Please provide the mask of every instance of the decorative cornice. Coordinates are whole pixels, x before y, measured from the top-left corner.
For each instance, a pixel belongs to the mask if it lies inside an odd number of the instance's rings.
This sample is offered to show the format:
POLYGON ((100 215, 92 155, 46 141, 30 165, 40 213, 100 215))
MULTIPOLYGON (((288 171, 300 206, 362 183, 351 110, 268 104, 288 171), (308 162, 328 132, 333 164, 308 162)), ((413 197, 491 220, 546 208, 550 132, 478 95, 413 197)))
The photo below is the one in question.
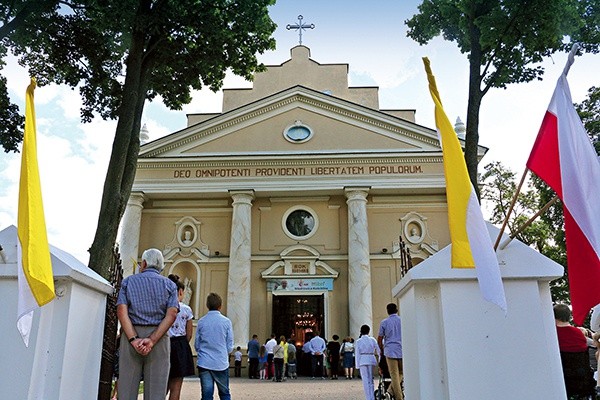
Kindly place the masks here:
POLYGON ((142 169, 181 168, 194 168, 199 166, 206 167, 233 167, 244 166, 248 167, 259 166, 284 166, 319 165, 349 165, 372 164, 414 164, 418 163, 427 164, 440 164, 444 162, 441 153, 439 157, 411 157, 403 158, 395 157, 393 158, 375 157, 360 159, 355 158, 347 159, 318 159, 308 158, 300 160, 287 159, 273 160, 250 160, 246 159, 240 160, 210 161, 196 160, 176 161, 144 160, 139 160, 137 168, 142 169))
MULTIPOLYGON (((192 143, 217 132, 222 131, 264 114, 268 113, 296 102, 302 103, 338 114, 354 120, 369 124, 388 131, 405 136, 423 143, 439 147, 439 143, 437 139, 427 137, 399 127, 391 123, 387 123, 379 119, 358 112, 350 111, 348 107, 337 106, 320 100, 316 97, 309 97, 307 92, 302 94, 295 94, 274 103, 252 110, 238 117, 235 117, 196 133, 164 145, 143 155, 142 157, 155 157, 175 149, 192 143)), ((365 109, 371 113, 380 113, 384 117, 388 116, 377 110, 365 109)), ((255 108, 258 104, 252 104, 246 107, 251 107, 255 108)), ((244 112, 244 107, 241 108, 236 112, 244 112)))

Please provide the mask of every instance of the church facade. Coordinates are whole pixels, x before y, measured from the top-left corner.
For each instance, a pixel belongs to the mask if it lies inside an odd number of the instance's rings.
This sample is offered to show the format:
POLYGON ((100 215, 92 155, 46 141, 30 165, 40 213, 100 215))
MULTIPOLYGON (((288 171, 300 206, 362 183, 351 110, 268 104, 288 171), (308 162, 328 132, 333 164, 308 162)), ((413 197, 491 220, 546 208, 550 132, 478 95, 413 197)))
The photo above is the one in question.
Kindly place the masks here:
POLYGON ((252 89, 224 89, 222 113, 189 115, 187 128, 141 146, 132 193, 122 222, 121 252, 126 275, 133 273, 133 266, 146 248, 154 247, 164 251, 166 275, 174 273, 185 279, 187 300, 197 319, 206 313, 205 300, 210 291, 220 294, 224 301, 223 311, 233 322, 236 346, 245 347, 251 335, 258 334, 261 342, 272 333, 294 338, 300 344, 310 332, 318 331, 327 339, 333 335, 358 337, 360 325, 369 324, 376 333, 385 314, 385 304, 394 301, 390 292, 401 277, 400 238, 416 264, 450 243, 442 155, 436 132, 414 122, 414 110, 380 110, 377 87, 348 87, 348 64, 321 64, 311 59, 308 47, 294 46, 289 60, 256 74, 252 89))

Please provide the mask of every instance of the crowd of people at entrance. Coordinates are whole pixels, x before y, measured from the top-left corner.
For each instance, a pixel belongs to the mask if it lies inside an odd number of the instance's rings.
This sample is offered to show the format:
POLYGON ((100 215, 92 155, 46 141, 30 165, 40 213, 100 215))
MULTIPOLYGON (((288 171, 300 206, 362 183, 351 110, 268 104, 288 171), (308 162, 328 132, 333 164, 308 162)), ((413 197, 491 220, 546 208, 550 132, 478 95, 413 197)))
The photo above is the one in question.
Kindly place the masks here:
MULTIPOLYGON (((144 380, 144 400, 150 400, 179 400, 184 377, 195 374, 191 345, 193 315, 190 307, 182 302, 185 286, 175 274, 165 278, 161 273, 164 265, 162 253, 156 249, 148 249, 143 254, 139 272, 124 279, 117 300, 117 315, 121 326, 118 349, 118 383, 115 387, 114 399, 137 400, 140 381, 144 380)), ((357 371, 362 381, 366 400, 403 400, 403 358, 400 317, 395 302, 386 306, 388 317, 381 321, 376 339, 370 335, 371 329, 368 325, 361 326, 359 339, 347 337, 340 341, 339 335, 333 335, 328 342, 316 331, 310 333, 303 343, 290 338, 273 334, 261 344, 256 333, 247 344, 248 378, 279 382, 297 378, 299 373, 314 379, 354 379, 357 371), (379 374, 379 385, 375 386, 375 373, 379 374)), ((194 344, 197 356, 195 366, 199 377, 203 400, 212 400, 216 386, 220 400, 230 400, 229 383, 229 368, 233 358, 234 377, 242 377, 243 357, 242 348, 237 346, 235 353, 232 322, 221 313, 222 299, 217 293, 210 293, 206 300, 207 313, 198 320, 194 344)), ((593 331, 570 325, 571 311, 567 305, 557 304, 554 308, 558 341, 568 399, 581 399, 600 398, 600 381, 594 378, 590 362, 597 364, 600 351, 600 304, 593 309, 591 325, 593 331)))
MULTIPOLYGON (((137 400, 140 381, 144 380, 144 400, 179 399, 184 377, 195 374, 190 342, 192 335, 192 311, 182 300, 185 286, 175 274, 168 277, 161 275, 164 265, 162 253, 156 249, 148 249, 143 254, 138 273, 124 279, 117 300, 117 315, 121 325, 118 358, 118 383, 115 387, 115 399, 137 400)), ((311 332, 302 345, 291 338, 272 334, 262 345, 255 334, 247 344, 248 378, 267 381, 282 382, 287 379, 297 379, 299 371, 313 379, 338 379, 341 374, 347 379, 354 379, 356 370, 360 371, 367 400, 374 399, 373 369, 379 358, 387 357, 387 367, 380 362, 380 372, 389 370, 391 381, 384 398, 403 399, 400 384, 402 377, 402 351, 400 337, 400 322, 396 305, 392 303, 388 307, 389 317, 382 321, 377 341, 369 335, 370 326, 362 325, 358 341, 348 336, 342 340, 335 334, 328 343, 317 331, 311 332)), ((194 344, 197 356, 195 365, 200 380, 202 399, 213 400, 216 386, 220 400, 230 400, 229 383, 230 357, 233 357, 234 377, 242 377, 243 352, 239 345, 234 352, 233 328, 231 321, 221 313, 222 299, 217 293, 210 293, 206 300, 207 313, 198 320, 194 344)))
POLYGON ((257 335, 253 335, 247 346, 248 364, 248 378, 281 382, 287 379, 297 379, 299 368, 304 375, 308 375, 315 379, 325 379, 328 375, 332 379, 337 379, 340 366, 340 345, 338 336, 334 335, 333 340, 326 344, 317 331, 299 348, 293 339, 280 336, 278 341, 274 333, 261 346, 257 335))
POLYGON ((278 341, 274 333, 261 345, 257 334, 253 335, 247 346, 248 364, 248 378, 279 382, 297 378, 297 368, 312 379, 326 379, 337 380, 341 374, 347 380, 354 379, 357 371, 363 383, 366 400, 374 400, 377 393, 377 400, 390 399, 403 400, 402 382, 403 378, 402 357, 401 324, 396 303, 389 303, 387 309, 388 317, 381 322, 377 340, 370 335, 370 327, 364 324, 360 330, 360 336, 356 341, 351 337, 347 337, 340 342, 337 334, 327 343, 318 331, 311 332, 302 345, 295 343, 293 339, 280 336, 278 341), (375 388, 374 379, 374 369, 381 377, 379 387, 375 388))

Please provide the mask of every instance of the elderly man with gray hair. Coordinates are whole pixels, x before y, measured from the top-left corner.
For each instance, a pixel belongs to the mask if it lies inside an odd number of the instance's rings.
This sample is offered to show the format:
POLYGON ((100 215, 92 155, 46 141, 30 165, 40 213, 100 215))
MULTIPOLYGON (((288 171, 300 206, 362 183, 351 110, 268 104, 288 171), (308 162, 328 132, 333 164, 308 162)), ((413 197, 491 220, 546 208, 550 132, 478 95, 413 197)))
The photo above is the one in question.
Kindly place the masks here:
POLYGON ((178 312, 177 288, 174 282, 160 274, 164 266, 163 254, 158 249, 149 249, 143 252, 140 273, 124 278, 117 300, 117 315, 121 325, 119 364, 119 399, 134 400, 138 399, 138 389, 142 374, 144 379, 144 400, 160 399, 164 400, 166 394, 170 364, 170 342, 166 332, 174 321, 178 312))

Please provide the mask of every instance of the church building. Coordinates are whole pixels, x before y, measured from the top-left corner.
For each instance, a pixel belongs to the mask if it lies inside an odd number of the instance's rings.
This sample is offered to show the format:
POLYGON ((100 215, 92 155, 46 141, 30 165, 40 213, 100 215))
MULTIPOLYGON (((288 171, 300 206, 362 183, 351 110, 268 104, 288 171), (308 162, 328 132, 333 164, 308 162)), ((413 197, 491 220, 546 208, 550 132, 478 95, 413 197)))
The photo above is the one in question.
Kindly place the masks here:
POLYGON ((173 272, 186 281, 186 299, 198 319, 206 313, 205 298, 211 291, 220 294, 224 301, 222 312, 232 320, 236 345, 244 348, 253 334, 262 342, 272 333, 292 338, 298 343, 317 330, 327 341, 333 335, 358 337, 360 325, 369 324, 376 336, 380 322, 386 315, 385 304, 394 301, 391 291, 407 268, 404 247, 415 265, 450 243, 442 154, 436 131, 415 123, 414 110, 380 110, 377 87, 348 87, 348 64, 321 64, 311 59, 309 48, 300 45, 291 49, 291 59, 255 75, 252 89, 224 89, 222 113, 189 115, 186 128, 141 146, 135 182, 122 223, 120 249, 126 276, 134 272, 133 266, 146 248, 159 248, 165 256, 165 276, 173 272))

